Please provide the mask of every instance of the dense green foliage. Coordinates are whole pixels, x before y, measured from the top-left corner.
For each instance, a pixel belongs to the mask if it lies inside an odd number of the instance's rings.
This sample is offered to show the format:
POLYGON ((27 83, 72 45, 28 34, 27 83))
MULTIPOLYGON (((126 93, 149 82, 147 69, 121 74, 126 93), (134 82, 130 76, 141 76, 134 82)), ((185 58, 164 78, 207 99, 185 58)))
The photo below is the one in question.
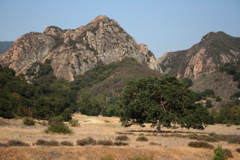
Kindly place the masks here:
POLYGON ((210 97, 215 98, 215 94, 213 90, 209 89, 204 90, 206 91, 200 92, 195 92, 195 97, 197 102, 198 101, 203 99, 207 99, 205 98, 210 97))
POLYGON ((142 125, 145 123, 152 122, 154 127, 158 122, 158 128, 161 125, 168 127, 170 127, 174 124, 179 124, 183 127, 190 128, 203 129, 205 124, 209 121, 209 113, 207 109, 200 104, 195 104, 195 98, 193 92, 186 87, 188 86, 181 82, 175 77, 166 77, 161 79, 150 77, 146 78, 143 78, 136 81, 131 81, 127 86, 121 96, 120 103, 120 119, 124 126, 130 123, 134 123, 142 125))
POLYGON ((56 123, 51 123, 47 130, 44 131, 47 133, 51 133, 49 132, 56 133, 70 134, 72 133, 72 129, 71 131, 70 129, 67 125, 62 122, 54 122, 56 123))
MULTIPOLYGON (((69 82, 62 79, 57 79, 52 73, 52 69, 49 60, 44 64, 39 64, 40 67, 38 75, 35 80, 31 83, 27 83, 24 79, 22 75, 16 76, 14 70, 0 66, 0 116, 6 118, 12 118, 16 116, 22 116, 32 117, 40 119, 48 119, 51 117, 59 115, 63 115, 65 120, 71 119, 69 116, 69 112, 63 114, 66 108, 70 108, 72 103, 76 98, 76 94, 71 90, 69 86, 69 82)), ((31 71, 28 72, 31 74, 31 71)))
POLYGON ((185 78, 181 81, 185 83, 186 83, 188 87, 191 87, 193 84, 192 80, 188 78, 185 78))
POLYGON ((231 103, 223 105, 220 109, 221 110, 217 113, 212 113, 213 117, 214 115, 215 121, 215 122, 219 123, 232 124, 240 125, 240 101, 238 100, 233 100, 231 103))
POLYGON ((220 69, 221 72, 226 72, 228 74, 233 76, 233 81, 237 81, 238 83, 238 88, 240 88, 240 61, 236 62, 238 63, 225 63, 224 66, 221 66, 220 69))
POLYGON ((79 90, 83 88, 90 87, 94 86, 93 85, 98 83, 106 79, 110 74, 111 73, 117 68, 119 64, 117 63, 112 63, 108 65, 104 65, 100 62, 99 61, 99 65, 91 70, 88 71, 83 75, 76 76, 74 81, 70 83, 73 90, 79 90))

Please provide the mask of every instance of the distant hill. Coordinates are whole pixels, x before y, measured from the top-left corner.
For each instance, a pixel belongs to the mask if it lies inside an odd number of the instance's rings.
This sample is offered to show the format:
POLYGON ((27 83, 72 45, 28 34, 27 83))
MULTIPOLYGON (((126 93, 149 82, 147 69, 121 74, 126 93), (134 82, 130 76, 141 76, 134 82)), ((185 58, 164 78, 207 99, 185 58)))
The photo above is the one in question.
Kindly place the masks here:
POLYGON ((217 70, 221 66, 228 62, 232 63, 237 62, 240 58, 240 37, 233 37, 223 32, 210 32, 202 38, 200 42, 196 44, 189 49, 181 51, 169 52, 158 58, 158 61, 164 73, 175 76, 179 78, 185 78, 196 79, 202 75, 211 73, 217 70))
POLYGON ((0 54, 4 53, 5 52, 12 46, 13 42, 14 41, 0 41, 0 54))
POLYGON ((233 37, 223 32, 210 32, 203 37, 200 42, 196 44, 189 49, 180 51, 173 52, 169 52, 158 58, 158 61, 164 73, 173 76, 175 76, 181 79, 188 78, 193 80, 193 85, 191 89, 197 92, 202 92, 207 89, 212 89, 215 93, 215 94, 223 99, 223 101, 229 101, 231 95, 239 91, 238 85, 238 81, 233 82, 233 76, 225 73, 220 73, 220 67, 227 63, 237 63, 240 59, 240 37, 233 37))

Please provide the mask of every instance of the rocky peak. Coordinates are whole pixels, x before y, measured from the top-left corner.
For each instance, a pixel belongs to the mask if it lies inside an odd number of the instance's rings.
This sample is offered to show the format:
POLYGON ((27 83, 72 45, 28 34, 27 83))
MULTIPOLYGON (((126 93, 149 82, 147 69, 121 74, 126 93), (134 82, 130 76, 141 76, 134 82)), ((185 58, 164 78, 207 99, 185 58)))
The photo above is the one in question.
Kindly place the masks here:
POLYGON ((95 19, 90 22, 91 23, 99 23, 100 21, 105 22, 107 22, 111 19, 109 18, 108 17, 104 15, 101 15, 95 18, 95 19))
POLYGON ((213 72, 218 69, 218 67, 228 62, 237 62, 240 58, 240 38, 230 36, 223 32, 210 32, 203 37, 200 42, 191 47, 190 49, 181 51, 167 53, 158 59, 158 61, 164 72, 178 77, 180 78, 183 77, 194 79, 198 78, 204 74, 208 74, 213 72))
POLYGON ((35 62, 39 62, 43 63, 46 59, 50 59, 55 75, 71 81, 74 80, 74 76, 85 73, 88 70, 98 65, 99 62, 107 64, 121 60, 126 57, 134 57, 138 62, 147 64, 149 68, 156 70, 161 71, 156 59, 150 50, 148 50, 147 46, 142 44, 138 45, 134 39, 121 28, 117 22, 105 16, 98 16, 88 24, 73 30, 62 30, 61 28, 53 26, 47 27, 43 33, 31 33, 24 35, 16 41, 15 40, 14 45, 10 50, 0 57, 0 63, 4 65, 13 68, 18 74, 22 73, 26 74, 29 69, 34 70, 32 67, 37 65, 31 65, 35 62))
POLYGON ((48 27, 44 30, 44 34, 49 35, 56 37, 62 36, 61 35, 63 31, 61 28, 54 26, 50 26, 48 27))

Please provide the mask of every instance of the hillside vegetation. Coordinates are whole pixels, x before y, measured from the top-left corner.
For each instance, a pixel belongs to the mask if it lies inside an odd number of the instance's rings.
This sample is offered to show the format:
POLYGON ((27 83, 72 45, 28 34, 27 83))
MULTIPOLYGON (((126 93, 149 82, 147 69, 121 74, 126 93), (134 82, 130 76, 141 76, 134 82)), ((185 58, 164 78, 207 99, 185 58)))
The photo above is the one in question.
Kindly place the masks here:
POLYGON ((53 71, 51 67, 51 61, 47 59, 44 64, 37 62, 33 65, 41 67, 36 74, 34 69, 30 68, 26 76, 31 77, 34 73, 35 75, 29 84, 22 75, 16 76, 14 70, 3 67, 0 68, 0 79, 1 83, 0 96, 1 109, 0 116, 6 118, 12 118, 18 116, 27 116, 42 119, 48 119, 59 115, 64 117, 64 111, 69 108, 73 112, 81 112, 90 115, 96 115, 103 114, 109 116, 117 115, 116 110, 116 102, 122 90, 129 80, 133 80, 145 76, 153 76, 157 75, 161 76, 161 74, 146 67, 145 65, 138 62, 133 58, 127 58, 122 61, 113 63, 106 65, 101 64, 95 68, 87 72, 83 75, 78 76, 75 81, 69 82, 63 79, 56 78, 53 74, 53 71))

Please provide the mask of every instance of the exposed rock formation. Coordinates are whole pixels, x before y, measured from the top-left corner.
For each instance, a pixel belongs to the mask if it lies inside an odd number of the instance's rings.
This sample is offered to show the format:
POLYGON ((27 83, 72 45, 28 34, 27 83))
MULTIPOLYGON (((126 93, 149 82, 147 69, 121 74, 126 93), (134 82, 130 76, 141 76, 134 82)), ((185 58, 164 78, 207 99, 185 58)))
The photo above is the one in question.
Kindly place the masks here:
POLYGON ((88 24, 80 27, 74 30, 63 30, 54 26, 47 27, 43 33, 29 33, 19 38, 7 52, 0 56, 0 63, 14 69, 18 75, 21 73, 26 74, 27 70, 32 67, 33 62, 43 62, 47 59, 50 59, 55 75, 71 81, 74 80, 74 76, 85 73, 87 70, 91 69, 101 63, 108 64, 112 62, 120 61, 126 57, 134 57, 137 61, 147 64, 149 68, 159 71, 161 70, 154 55, 148 50, 147 46, 142 44, 138 45, 135 40, 122 29, 116 21, 104 16, 99 16, 88 24))
POLYGON ((161 67, 165 73, 176 76, 179 78, 185 77, 188 78, 195 79, 199 77, 204 74, 209 74, 216 70, 221 65, 228 62, 235 62, 240 60, 240 38, 236 38, 228 35, 223 32, 218 32, 216 33, 210 32, 202 38, 202 40, 191 48, 187 50, 172 52, 165 53, 162 57, 158 58, 158 62, 159 62, 161 67))

